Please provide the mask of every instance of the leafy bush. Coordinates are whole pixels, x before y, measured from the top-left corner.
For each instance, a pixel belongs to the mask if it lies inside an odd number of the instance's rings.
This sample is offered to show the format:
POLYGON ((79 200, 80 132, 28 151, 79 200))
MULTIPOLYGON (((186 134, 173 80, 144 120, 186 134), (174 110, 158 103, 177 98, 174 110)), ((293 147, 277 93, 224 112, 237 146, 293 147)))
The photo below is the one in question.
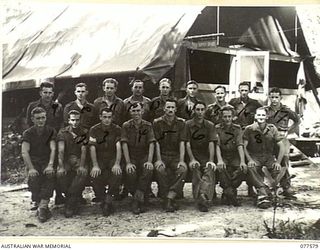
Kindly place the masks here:
POLYGON ((313 240, 319 240, 320 238, 320 220, 319 220, 315 223, 310 225, 304 222, 289 221, 291 220, 289 219, 286 221, 282 221, 284 220, 279 221, 274 227, 269 227, 269 226, 265 220, 264 223, 264 227, 266 228, 267 232, 266 236, 269 238, 274 239, 290 239, 313 240))
POLYGON ((24 182, 26 178, 25 169, 22 158, 21 153, 21 142, 22 138, 21 135, 12 133, 13 132, 8 132, 3 134, 1 152, 1 183, 8 184, 19 184, 24 182))

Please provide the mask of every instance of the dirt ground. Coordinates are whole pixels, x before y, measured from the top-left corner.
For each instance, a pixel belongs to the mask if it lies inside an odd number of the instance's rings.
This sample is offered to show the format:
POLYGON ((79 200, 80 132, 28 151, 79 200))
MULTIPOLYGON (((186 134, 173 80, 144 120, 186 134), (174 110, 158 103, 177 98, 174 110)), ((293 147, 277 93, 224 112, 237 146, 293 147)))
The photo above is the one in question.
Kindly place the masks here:
MULTIPOLYGON (((15 186, 0 186, 0 236, 80 236, 145 237, 152 230, 156 230, 160 233, 175 237, 193 237, 230 238, 261 239, 266 238, 266 230, 262 222, 266 221, 271 227, 273 212, 273 207, 265 210, 254 208, 252 199, 246 196, 246 184, 240 186, 239 196, 243 206, 235 207, 218 204, 222 189, 218 188, 218 198, 207 213, 201 213, 195 207, 192 199, 191 184, 187 183, 184 191, 185 199, 180 201, 180 209, 174 213, 163 213, 158 199, 151 199, 147 212, 139 215, 133 215, 129 210, 130 197, 115 203, 117 210, 115 214, 107 218, 102 216, 99 204, 91 203, 92 193, 91 188, 86 188, 84 195, 87 201, 87 205, 82 206, 80 214, 71 218, 65 218, 63 214, 63 206, 55 206, 52 199, 50 205, 53 216, 47 223, 38 222, 35 211, 30 210, 30 194, 25 188, 25 184, 20 187, 15 186)), ((292 181, 293 188, 297 193, 297 201, 285 201, 282 207, 277 208, 276 213, 277 222, 284 220, 312 223, 319 219, 320 205, 319 166, 315 165, 291 168, 289 173, 297 175, 292 181)), ((158 237, 167 237, 162 235, 158 237)))

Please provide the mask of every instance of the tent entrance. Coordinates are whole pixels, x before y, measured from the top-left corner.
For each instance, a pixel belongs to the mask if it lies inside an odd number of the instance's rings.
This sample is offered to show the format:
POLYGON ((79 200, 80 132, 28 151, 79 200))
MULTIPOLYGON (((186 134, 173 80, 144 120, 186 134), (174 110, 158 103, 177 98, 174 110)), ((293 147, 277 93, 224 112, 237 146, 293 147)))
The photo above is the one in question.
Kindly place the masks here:
POLYGON ((238 91, 238 86, 240 82, 250 82, 250 87, 257 98, 264 101, 267 97, 269 85, 269 51, 237 51, 236 54, 231 56, 231 62, 229 79, 230 79, 229 93, 231 98, 237 96, 238 91))

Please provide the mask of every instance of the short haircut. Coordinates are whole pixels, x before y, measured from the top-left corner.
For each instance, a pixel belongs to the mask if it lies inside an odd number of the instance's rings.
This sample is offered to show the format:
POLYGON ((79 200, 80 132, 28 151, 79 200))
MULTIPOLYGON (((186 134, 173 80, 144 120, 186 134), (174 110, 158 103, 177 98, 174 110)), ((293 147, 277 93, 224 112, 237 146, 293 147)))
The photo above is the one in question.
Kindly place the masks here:
POLYGON ((232 115, 233 115, 235 114, 235 110, 233 106, 229 104, 224 105, 223 107, 221 107, 220 111, 221 115, 223 111, 232 111, 232 115))
POLYGON ((166 104, 168 102, 174 102, 176 106, 176 108, 178 104, 176 100, 171 98, 170 98, 166 100, 165 103, 166 104))
POLYGON ((268 108, 264 106, 262 107, 257 108, 255 113, 258 113, 256 112, 262 110, 266 112, 266 115, 268 113, 267 109, 268 108))
POLYGON ((41 107, 36 107, 32 109, 31 113, 31 117, 34 117, 35 114, 44 113, 46 113, 45 109, 44 109, 41 107))
POLYGON ((106 78, 102 83, 102 87, 104 87, 106 83, 110 83, 114 84, 114 85, 116 89, 118 85, 118 81, 116 79, 112 78, 106 78))
POLYGON ((197 82, 195 80, 191 80, 186 83, 186 87, 191 84, 194 84, 198 87, 199 86, 197 82))
POLYGON ((159 83, 159 87, 162 83, 169 83, 171 87, 172 83, 171 80, 167 78, 162 78, 159 83))
POLYGON ((53 83, 52 83, 48 81, 44 81, 42 82, 41 82, 40 86, 40 90, 41 92, 43 88, 52 88, 52 90, 54 90, 54 86, 53 83))
POLYGON ((226 92, 226 88, 224 87, 225 86, 219 85, 213 90, 215 94, 216 92, 216 90, 220 88, 224 90, 225 94, 226 92))
POLYGON ((71 115, 77 115, 81 116, 80 112, 76 110, 70 110, 68 113, 68 119, 69 119, 71 115))
POLYGON ((139 105, 142 109, 144 108, 143 105, 144 104, 138 101, 134 101, 136 102, 133 102, 130 104, 129 111, 133 108, 135 108, 139 105))
POLYGON ((282 94, 281 90, 277 87, 274 87, 270 89, 269 94, 274 93, 279 93, 280 97, 282 94))
POLYGON ((246 81, 241 82, 239 85, 239 89, 240 87, 241 86, 247 86, 249 89, 250 91, 250 82, 246 81))
POLYGON ((87 84, 82 82, 80 83, 79 83, 75 85, 75 89, 78 87, 85 87, 87 91, 87 84))
POLYGON ((102 115, 103 111, 104 112, 110 113, 110 111, 113 115, 113 113, 112 109, 107 107, 104 107, 99 110, 99 115, 102 115))
POLYGON ((194 110, 195 110, 197 105, 201 105, 199 104, 204 105, 205 109, 206 107, 206 103, 202 101, 198 101, 194 104, 193 109, 194 110))
POLYGON ((144 82, 143 81, 139 79, 134 79, 136 80, 131 81, 130 85, 133 87, 135 83, 142 83, 144 88, 144 82))

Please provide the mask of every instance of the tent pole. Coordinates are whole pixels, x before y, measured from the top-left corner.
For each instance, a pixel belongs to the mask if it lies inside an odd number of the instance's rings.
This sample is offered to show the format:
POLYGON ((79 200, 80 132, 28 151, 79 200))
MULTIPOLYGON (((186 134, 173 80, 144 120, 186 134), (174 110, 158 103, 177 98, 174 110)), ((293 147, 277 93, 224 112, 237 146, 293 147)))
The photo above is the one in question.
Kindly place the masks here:
MULTIPOLYGON (((320 101, 318 96, 318 92, 316 88, 312 82, 312 79, 311 78, 308 70, 306 70, 305 69, 306 79, 309 83, 311 87, 311 89, 313 93, 319 107, 320 107, 320 101)), ((306 61, 306 63, 308 63, 311 61, 307 61, 308 59, 306 61)))
MULTIPOLYGON (((221 7, 217 6, 217 34, 221 33, 220 32, 220 26, 219 28, 220 24, 220 8, 221 7)), ((219 36, 217 36, 217 46, 219 46, 219 36)))
POLYGON ((295 22, 294 26, 295 32, 295 42, 294 51, 297 52, 297 40, 298 32, 297 34, 298 30, 298 26, 297 28, 298 24, 298 17, 296 9, 295 11, 295 22))

